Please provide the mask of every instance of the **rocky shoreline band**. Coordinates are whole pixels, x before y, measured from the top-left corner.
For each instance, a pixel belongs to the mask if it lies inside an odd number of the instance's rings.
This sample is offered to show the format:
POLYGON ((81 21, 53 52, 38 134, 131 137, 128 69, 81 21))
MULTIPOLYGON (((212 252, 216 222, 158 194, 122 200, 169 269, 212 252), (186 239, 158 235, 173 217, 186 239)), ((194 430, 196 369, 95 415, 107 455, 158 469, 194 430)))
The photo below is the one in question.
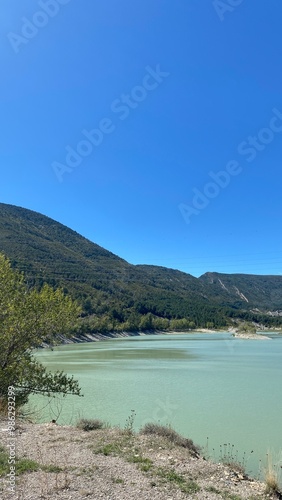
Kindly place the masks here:
MULTIPOLYGON (((230 333, 232 337, 241 339, 252 340, 271 340, 271 338, 264 334, 260 333, 247 333, 249 332, 241 333, 232 327, 227 330, 217 330, 207 329, 201 328, 201 329, 185 331, 158 331, 152 330, 148 331, 126 332, 93 333, 87 333, 79 335, 75 335, 70 338, 67 338, 61 335, 58 339, 62 344, 66 344, 101 341, 113 339, 118 338, 123 338, 144 336, 151 335, 169 335, 196 334, 200 333, 213 334, 223 333, 222 334, 230 333)), ((276 331, 272 328, 271 333, 275 332, 276 334, 282 333, 280 329, 276 331)), ((42 347, 48 347, 46 344, 42 347)))

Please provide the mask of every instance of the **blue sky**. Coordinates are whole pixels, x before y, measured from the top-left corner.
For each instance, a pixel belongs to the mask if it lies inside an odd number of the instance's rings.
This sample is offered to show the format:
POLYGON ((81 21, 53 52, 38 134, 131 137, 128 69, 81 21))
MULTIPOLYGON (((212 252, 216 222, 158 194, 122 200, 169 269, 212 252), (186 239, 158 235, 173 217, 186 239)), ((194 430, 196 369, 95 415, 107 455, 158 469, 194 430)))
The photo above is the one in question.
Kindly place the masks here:
POLYGON ((3 0, 1 4, 0 154, 1 160, 0 201, 39 211, 66 225, 132 263, 156 264, 179 269, 197 276, 207 271, 265 274, 282 274, 281 191, 282 149, 282 94, 281 31, 282 5, 278 0, 141 0, 109 0, 105 2, 91 0, 3 0))

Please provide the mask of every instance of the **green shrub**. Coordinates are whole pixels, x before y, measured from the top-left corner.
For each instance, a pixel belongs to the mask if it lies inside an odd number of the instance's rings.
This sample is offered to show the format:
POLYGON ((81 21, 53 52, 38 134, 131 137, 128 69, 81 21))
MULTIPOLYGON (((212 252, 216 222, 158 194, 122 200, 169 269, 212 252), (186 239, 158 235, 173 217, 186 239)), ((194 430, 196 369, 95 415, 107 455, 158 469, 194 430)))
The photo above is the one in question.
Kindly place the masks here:
POLYGON ((173 483, 179 487, 182 492, 191 494, 196 493, 200 491, 200 487, 199 486, 195 481, 189 480, 188 481, 181 475, 172 470, 165 469, 161 467, 159 467, 157 471, 157 475, 161 478, 168 482, 169 482, 173 483))
POLYGON ((42 467, 36 461, 29 459, 24 459, 26 458, 22 459, 19 459, 16 463, 16 470, 17 474, 22 474, 26 472, 33 472, 37 471, 42 467))
POLYGON ((152 468, 153 462, 148 458, 138 455, 135 455, 129 458, 129 462, 132 462, 138 464, 138 465, 143 472, 147 472, 152 468))
MULTIPOLYGON (((32 460, 25 458, 22 459, 16 458, 15 462, 16 472, 18 474, 22 474, 26 472, 30 472, 37 471, 40 469, 40 464, 32 460)), ((0 446, 0 477, 4 476, 8 473, 10 469, 9 460, 9 455, 7 450, 2 446, 0 446)))
POLYGON ((121 453, 121 451, 120 444, 116 442, 117 443, 109 443, 100 448, 95 452, 97 453, 101 453, 106 456, 113 454, 113 455, 117 455, 121 453))
POLYGON ((101 429, 105 427, 105 423, 102 421, 98 419, 86 419, 82 418, 77 422, 76 427, 81 430, 85 431, 89 431, 101 429))
POLYGON ((8 464, 9 456, 6 450, 3 446, 0 446, 0 477, 6 475, 9 471, 9 466, 8 464))

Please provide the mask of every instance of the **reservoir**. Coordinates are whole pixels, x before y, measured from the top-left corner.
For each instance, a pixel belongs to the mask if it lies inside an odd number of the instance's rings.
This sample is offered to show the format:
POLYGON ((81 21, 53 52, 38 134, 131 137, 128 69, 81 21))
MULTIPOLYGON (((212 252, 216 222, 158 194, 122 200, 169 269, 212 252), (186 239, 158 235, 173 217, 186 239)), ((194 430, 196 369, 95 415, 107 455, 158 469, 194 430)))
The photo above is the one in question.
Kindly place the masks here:
POLYGON ((42 421, 49 421, 54 418, 61 424, 75 424, 78 418, 98 418, 122 427, 133 410, 136 414, 134 425, 136 431, 147 422, 155 422, 172 427, 204 448, 206 454, 218 461, 225 450, 231 450, 233 458, 245 464, 248 472, 256 476, 265 464, 267 452, 273 453, 274 461, 282 465, 282 437, 281 426, 282 404, 282 335, 272 333, 269 340, 248 340, 235 338, 229 333, 183 333, 185 334, 151 335, 113 339, 97 342, 63 345, 52 350, 46 349, 38 351, 37 358, 50 370, 63 370, 79 381, 84 397, 70 396, 53 400, 46 406, 47 399, 36 396, 31 397, 31 404, 39 410, 37 416, 42 421))

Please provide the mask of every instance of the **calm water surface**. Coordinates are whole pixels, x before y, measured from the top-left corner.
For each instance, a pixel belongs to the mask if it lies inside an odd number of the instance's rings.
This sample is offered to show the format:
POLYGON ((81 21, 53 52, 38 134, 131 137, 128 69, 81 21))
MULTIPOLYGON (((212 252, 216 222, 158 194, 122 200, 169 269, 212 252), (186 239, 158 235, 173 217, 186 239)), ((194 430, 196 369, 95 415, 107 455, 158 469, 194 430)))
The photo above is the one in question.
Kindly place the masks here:
MULTIPOLYGON (((264 462, 268 448, 276 453, 277 458, 281 458, 282 440, 281 426, 282 404, 282 335, 273 334, 271 340, 259 341, 235 339, 229 334, 210 334, 153 335, 110 340, 99 342, 61 346, 52 350, 41 350, 37 357, 51 370, 62 369, 79 380, 84 397, 80 398, 71 396, 56 402, 42 412, 41 419, 57 418, 60 423, 74 423, 80 417, 99 418, 122 427, 133 409, 136 413, 135 425, 136 429, 148 422, 154 421, 171 425, 182 434, 191 438, 197 443, 205 447, 208 439, 209 456, 219 457, 221 444, 228 443, 237 451, 239 460, 246 456, 249 471, 257 473, 260 459, 264 462)), ((44 407, 43 399, 33 397, 32 402, 38 406, 44 407)))

